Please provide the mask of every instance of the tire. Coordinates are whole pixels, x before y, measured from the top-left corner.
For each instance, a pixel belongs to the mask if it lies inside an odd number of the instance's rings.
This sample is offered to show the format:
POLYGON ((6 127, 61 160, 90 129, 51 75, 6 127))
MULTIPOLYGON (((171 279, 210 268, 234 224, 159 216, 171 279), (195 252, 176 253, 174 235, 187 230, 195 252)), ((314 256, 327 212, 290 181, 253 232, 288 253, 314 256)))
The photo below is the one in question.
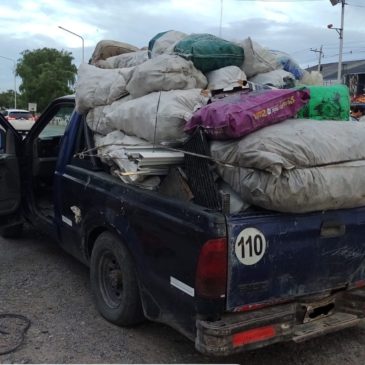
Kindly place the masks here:
POLYGON ((91 257, 90 272, 91 287, 97 309, 104 318, 113 323, 120 326, 132 326, 144 321, 144 316, 140 297, 138 281, 133 261, 130 254, 127 249, 118 237, 109 232, 103 232, 97 239, 94 246, 91 257))
POLYGON ((23 223, 19 223, 14 225, 1 229, 0 234, 3 238, 7 238, 14 239, 19 238, 22 236, 23 230, 23 223))

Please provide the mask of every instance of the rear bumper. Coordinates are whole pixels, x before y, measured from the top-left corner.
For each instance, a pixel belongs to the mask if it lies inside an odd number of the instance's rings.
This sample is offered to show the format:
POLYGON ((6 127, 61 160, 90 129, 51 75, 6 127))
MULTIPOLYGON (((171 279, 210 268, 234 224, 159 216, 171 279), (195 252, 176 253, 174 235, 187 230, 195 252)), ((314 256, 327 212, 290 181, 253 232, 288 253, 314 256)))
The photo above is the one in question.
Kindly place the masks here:
POLYGON ((359 289, 351 291, 340 293, 315 303, 309 303, 304 301, 280 305, 243 313, 227 313, 218 321, 212 322, 197 320, 197 335, 195 343, 196 349, 207 355, 224 356, 259 348, 280 342, 294 341, 298 343, 329 333, 357 325, 365 316, 365 289, 359 289), (313 313, 313 306, 318 304, 318 308, 327 308, 329 300, 335 305, 327 314, 319 314, 313 319, 305 313, 313 313), (327 303, 321 307, 322 302, 327 303))

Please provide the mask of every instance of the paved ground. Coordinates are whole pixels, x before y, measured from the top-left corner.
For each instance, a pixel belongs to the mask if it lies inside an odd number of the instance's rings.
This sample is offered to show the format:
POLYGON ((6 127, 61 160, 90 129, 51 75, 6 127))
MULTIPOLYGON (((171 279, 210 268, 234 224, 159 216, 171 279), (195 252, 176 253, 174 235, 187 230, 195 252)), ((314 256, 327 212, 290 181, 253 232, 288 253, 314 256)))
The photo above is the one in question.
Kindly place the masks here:
MULTIPOLYGON (((123 329, 110 324, 99 316, 91 301, 90 288, 87 268, 63 252, 48 239, 27 228, 24 239, 17 240, 0 240, 0 314, 7 313, 21 314, 31 319, 31 325, 20 348, 13 353, 0 356, 0 363, 239 363, 253 365, 288 365, 311 364, 339 365, 348 364, 364 365, 365 361, 365 326, 345 331, 298 345, 290 343, 277 345, 233 357, 216 359, 205 357, 196 352, 192 343, 172 329, 159 324, 148 322, 135 328, 123 329)), ((12 339, 2 332, 10 333, 12 328, 22 323, 6 322, 0 318, 0 351, 10 344, 12 339), (7 325, 10 330, 4 331, 7 325)))

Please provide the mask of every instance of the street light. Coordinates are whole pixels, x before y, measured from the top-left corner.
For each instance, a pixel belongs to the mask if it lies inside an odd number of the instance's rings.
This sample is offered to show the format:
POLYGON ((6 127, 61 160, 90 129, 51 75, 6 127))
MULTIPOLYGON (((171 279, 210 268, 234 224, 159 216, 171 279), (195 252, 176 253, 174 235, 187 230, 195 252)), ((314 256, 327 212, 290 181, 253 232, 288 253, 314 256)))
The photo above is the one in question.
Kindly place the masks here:
POLYGON ((18 108, 17 107, 17 101, 16 80, 16 60, 14 60, 14 59, 2 56, 0 56, 2 58, 13 62, 14 63, 14 67, 13 71, 14 75, 14 109, 18 108))
POLYGON ((221 0, 220 11, 220 20, 219 33, 219 37, 223 36, 222 35, 222 27, 223 11, 223 0, 221 0))
POLYGON ((340 3, 341 3, 342 7, 341 16, 341 24, 340 28, 333 27, 333 24, 329 24, 326 28, 336 30, 339 35, 340 42, 339 49, 339 58, 338 67, 337 82, 341 84, 341 76, 342 64, 343 46, 343 42, 344 22, 344 18, 345 0, 330 0, 331 4, 334 6, 340 3))
POLYGON ((76 36, 80 38, 81 38, 82 42, 82 63, 84 63, 84 38, 80 35, 73 32, 61 26, 59 26, 57 27, 76 36))

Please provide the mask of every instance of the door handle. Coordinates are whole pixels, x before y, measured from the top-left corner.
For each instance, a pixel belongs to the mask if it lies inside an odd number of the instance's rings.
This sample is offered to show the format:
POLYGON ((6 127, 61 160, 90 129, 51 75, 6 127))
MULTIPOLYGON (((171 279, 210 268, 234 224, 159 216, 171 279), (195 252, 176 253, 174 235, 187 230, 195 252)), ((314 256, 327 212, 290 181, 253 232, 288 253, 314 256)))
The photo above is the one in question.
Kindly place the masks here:
POLYGON ((345 235, 346 231, 346 225, 340 222, 336 221, 324 221, 322 224, 320 232, 321 237, 328 238, 339 237, 345 235))

